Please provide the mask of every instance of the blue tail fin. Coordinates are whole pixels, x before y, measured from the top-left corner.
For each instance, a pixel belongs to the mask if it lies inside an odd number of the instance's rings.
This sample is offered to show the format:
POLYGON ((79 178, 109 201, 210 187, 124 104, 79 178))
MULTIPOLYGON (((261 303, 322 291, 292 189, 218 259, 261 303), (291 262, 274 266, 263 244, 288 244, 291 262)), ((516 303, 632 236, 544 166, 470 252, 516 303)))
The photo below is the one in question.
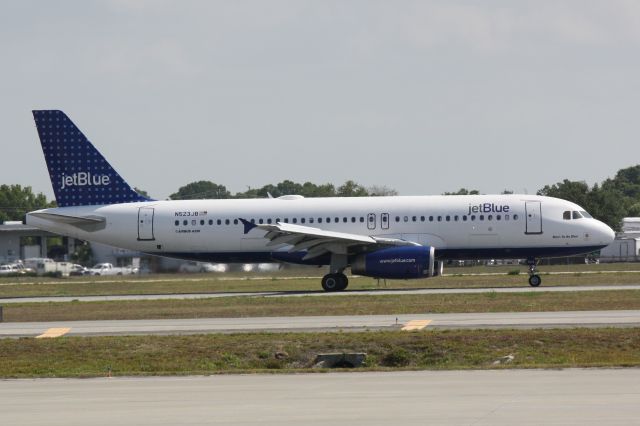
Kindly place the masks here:
POLYGON ((97 205, 114 204, 150 200, 134 191, 110 165, 106 160, 66 115, 62 111, 54 110, 34 110, 33 114, 53 187, 58 207, 89 205, 97 205))

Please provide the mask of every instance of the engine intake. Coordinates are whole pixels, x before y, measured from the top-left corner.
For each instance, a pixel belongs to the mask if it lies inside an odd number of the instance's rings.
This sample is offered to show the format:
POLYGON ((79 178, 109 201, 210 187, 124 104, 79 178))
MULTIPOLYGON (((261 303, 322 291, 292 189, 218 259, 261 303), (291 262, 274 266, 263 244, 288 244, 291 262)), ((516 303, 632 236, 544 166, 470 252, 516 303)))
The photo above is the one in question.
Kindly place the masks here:
POLYGON ((376 278, 401 279, 414 279, 434 276, 434 265, 435 251, 434 247, 426 246, 403 246, 383 249, 356 257, 352 263, 351 268, 353 274, 368 276, 376 278))

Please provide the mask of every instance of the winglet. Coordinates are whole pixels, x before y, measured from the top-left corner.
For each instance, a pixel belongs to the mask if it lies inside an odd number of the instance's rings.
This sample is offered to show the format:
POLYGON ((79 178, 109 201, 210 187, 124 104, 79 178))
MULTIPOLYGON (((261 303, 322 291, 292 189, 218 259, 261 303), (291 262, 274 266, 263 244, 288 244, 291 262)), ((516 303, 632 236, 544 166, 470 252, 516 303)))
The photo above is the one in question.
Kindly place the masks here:
POLYGON ((244 232, 245 236, 247 234, 253 229, 258 226, 256 224, 246 220, 246 219, 241 218, 237 218, 243 223, 244 227, 244 232))

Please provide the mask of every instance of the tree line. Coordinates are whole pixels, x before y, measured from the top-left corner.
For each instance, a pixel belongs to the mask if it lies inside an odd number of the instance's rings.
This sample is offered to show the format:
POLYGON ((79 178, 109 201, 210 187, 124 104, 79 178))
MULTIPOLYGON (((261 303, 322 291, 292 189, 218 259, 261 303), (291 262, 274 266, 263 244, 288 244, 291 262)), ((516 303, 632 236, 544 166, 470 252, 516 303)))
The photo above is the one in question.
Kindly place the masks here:
MULTIPOLYGON (((613 178, 608 178, 604 182, 590 186, 585 181, 573 181, 566 179, 561 182, 544 186, 537 194, 565 199, 581 206, 596 218, 606 223, 614 229, 619 229, 623 217, 640 217, 640 164, 619 170, 613 178)), ((350 180, 339 186, 328 183, 318 185, 310 182, 300 183, 288 180, 275 184, 269 184, 259 188, 250 188, 246 191, 233 194, 223 185, 203 180, 184 185, 171 195, 170 199, 233 199, 278 197, 285 195, 301 195, 307 197, 350 197, 398 195, 397 191, 386 186, 372 186, 366 187, 350 180)), ((43 208, 54 207, 56 202, 47 200, 43 194, 33 194, 31 187, 18 185, 0 185, 0 221, 21 220, 27 212, 43 208)), ((442 195, 468 195, 479 194, 479 190, 462 188, 454 192, 446 192, 442 195)), ((140 194, 148 195, 145 191, 135 188, 140 194)), ((508 194, 513 192, 505 189, 502 194, 508 194)))

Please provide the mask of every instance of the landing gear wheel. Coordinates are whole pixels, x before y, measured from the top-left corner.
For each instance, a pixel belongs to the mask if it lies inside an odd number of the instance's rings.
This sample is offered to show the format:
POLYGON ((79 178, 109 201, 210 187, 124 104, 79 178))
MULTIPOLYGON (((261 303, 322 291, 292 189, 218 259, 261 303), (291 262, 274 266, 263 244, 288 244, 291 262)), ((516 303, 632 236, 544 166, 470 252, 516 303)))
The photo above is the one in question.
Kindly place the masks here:
POLYGON ((530 286, 534 287, 538 287, 541 283, 541 277, 538 275, 531 275, 529 278, 529 282, 530 286))
POLYGON ((329 274, 325 275, 322 279, 322 286, 325 291, 330 292, 341 291, 345 289, 348 285, 348 279, 344 274, 340 273, 336 273, 334 274, 329 274))

